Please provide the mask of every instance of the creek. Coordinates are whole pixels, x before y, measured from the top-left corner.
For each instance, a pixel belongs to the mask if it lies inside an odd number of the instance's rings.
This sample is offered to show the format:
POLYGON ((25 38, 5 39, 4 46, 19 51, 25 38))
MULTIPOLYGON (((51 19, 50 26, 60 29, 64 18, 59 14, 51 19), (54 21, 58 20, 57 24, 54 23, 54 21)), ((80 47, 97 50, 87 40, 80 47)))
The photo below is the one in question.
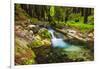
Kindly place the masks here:
MULTIPOLYGON (((54 29, 50 28, 48 30, 51 34, 52 37, 51 42, 53 47, 56 48, 54 47, 61 48, 62 48, 67 51, 77 51, 81 50, 81 46, 77 46, 64 41, 62 37, 63 37, 63 36, 60 32, 58 36, 60 37, 58 39, 54 34, 56 31, 54 29)), ((58 32, 57 31, 57 33, 58 33, 58 32)))

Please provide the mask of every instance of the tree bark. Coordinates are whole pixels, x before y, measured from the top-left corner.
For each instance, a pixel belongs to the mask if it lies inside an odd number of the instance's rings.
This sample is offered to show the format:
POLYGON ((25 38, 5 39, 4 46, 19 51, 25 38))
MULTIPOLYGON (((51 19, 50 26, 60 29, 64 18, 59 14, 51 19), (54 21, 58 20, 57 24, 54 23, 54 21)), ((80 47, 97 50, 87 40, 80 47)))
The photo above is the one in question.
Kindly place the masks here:
POLYGON ((84 23, 87 23, 88 19, 88 8, 84 8, 84 23))

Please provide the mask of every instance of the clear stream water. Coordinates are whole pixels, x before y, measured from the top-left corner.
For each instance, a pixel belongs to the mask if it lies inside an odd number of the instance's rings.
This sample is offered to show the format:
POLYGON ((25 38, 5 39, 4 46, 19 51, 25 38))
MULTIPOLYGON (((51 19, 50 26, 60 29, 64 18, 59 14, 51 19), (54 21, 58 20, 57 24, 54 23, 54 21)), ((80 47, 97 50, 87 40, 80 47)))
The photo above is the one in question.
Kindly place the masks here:
MULTIPOLYGON (((59 38, 55 37, 54 32, 57 32, 51 28, 48 29, 48 30, 51 34, 52 36, 52 40, 51 38, 52 45, 53 47, 62 48, 66 51, 81 51, 81 47, 79 46, 74 45, 70 44, 69 43, 64 41, 63 38, 59 38)), ((61 36, 60 34, 59 36, 61 36)))

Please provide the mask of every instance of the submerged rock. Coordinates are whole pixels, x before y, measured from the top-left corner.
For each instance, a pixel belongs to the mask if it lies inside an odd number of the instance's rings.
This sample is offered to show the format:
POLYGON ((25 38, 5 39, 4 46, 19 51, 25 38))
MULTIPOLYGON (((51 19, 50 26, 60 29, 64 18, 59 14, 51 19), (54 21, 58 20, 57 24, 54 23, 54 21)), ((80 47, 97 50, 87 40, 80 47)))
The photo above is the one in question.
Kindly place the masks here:
POLYGON ((67 54, 67 58, 68 58, 74 62, 75 61, 90 61, 94 60, 93 54, 91 54, 91 51, 87 49, 81 47, 77 47, 74 46, 64 49, 66 56, 67 54))

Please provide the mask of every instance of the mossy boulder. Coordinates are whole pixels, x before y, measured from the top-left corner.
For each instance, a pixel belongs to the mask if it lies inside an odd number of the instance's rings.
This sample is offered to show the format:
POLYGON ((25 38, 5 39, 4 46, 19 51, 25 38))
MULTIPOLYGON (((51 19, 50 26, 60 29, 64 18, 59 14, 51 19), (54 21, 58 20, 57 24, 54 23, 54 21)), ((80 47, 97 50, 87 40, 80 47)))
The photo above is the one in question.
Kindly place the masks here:
POLYGON ((44 46, 50 46, 51 45, 51 41, 49 39, 45 39, 42 41, 44 44, 44 46))
POLYGON ((32 42, 29 46, 32 48, 34 48, 44 46, 50 46, 51 44, 51 43, 50 39, 44 39, 40 36, 38 35, 37 34, 32 42))
POLYGON ((34 50, 33 52, 30 48, 28 48, 27 44, 29 43, 23 39, 16 37, 15 42, 15 64, 18 65, 23 65, 32 64, 36 63, 35 59, 36 57, 35 52, 34 54, 34 50))
POLYGON ((30 44, 31 48, 39 47, 43 46, 43 42, 40 40, 32 40, 34 41, 30 44))
POLYGON ((50 33, 46 28, 43 28, 39 30, 38 34, 43 38, 51 38, 51 34, 50 33))

